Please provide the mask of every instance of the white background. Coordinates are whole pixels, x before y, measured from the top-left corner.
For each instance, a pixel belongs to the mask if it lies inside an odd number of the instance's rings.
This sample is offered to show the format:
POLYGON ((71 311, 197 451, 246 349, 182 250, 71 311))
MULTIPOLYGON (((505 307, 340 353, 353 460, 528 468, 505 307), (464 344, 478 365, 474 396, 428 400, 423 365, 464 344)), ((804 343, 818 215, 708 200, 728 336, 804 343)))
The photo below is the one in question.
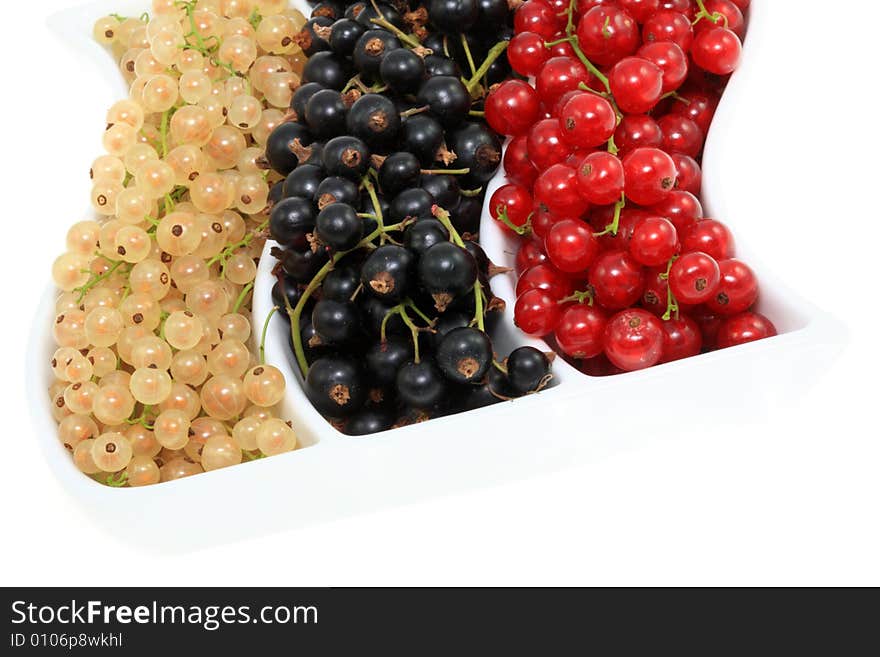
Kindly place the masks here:
POLYGON ((758 249, 777 277, 849 325, 849 346, 796 408, 779 409, 769 417, 721 417, 710 435, 689 429, 686 398, 657 423, 674 429, 675 438, 642 442, 644 448, 552 475, 321 525, 303 530, 172 557, 143 550, 92 526, 53 477, 36 443, 23 387, 24 353, 53 258, 63 249, 64 232, 87 204, 87 170, 98 149, 105 108, 114 100, 111 86, 70 55, 43 27, 46 16, 72 3, 44 0, 15 10, 0 41, 3 174, 2 333, 4 373, 0 397, 0 585, 38 585, 691 584, 880 584, 880 489, 877 414, 880 336, 877 261, 880 245, 876 34, 880 11, 875 2, 851 2, 833 11, 821 0, 773 0, 770 13, 776 48, 743 104, 744 121, 728 129, 743 132, 742 152, 730 153, 742 166, 730 181, 766 225, 758 249))

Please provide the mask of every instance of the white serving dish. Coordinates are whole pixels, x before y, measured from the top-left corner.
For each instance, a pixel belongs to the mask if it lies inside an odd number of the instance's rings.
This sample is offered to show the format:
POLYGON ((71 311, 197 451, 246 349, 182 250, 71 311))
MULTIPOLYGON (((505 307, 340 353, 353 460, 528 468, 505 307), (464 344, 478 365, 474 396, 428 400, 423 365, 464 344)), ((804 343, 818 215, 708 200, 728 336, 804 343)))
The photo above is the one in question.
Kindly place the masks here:
MULTIPOLYGON (((49 413, 46 391, 52 379, 47 363, 53 350, 50 327, 55 293, 47 290, 29 350, 28 382, 38 439, 55 474, 95 521, 125 540, 169 551, 180 551, 275 531, 525 477, 674 436, 676 423, 685 415, 689 424, 704 427, 755 415, 796 399, 840 350, 845 334, 839 323, 772 277, 751 245, 760 245, 769 255, 774 245, 760 244, 760 217, 727 212, 732 202, 722 183, 726 154, 746 127, 734 125, 734 108, 747 91, 749 76, 759 73, 761 51, 766 41, 761 22, 770 0, 754 0, 745 56, 721 103, 705 150, 703 196, 707 215, 725 220, 734 230, 739 255, 753 266, 763 284, 759 310, 772 318, 781 333, 777 337, 637 372, 602 378, 586 377, 558 358, 554 367, 557 385, 536 395, 363 438, 346 437, 330 426, 305 399, 287 342, 285 321, 273 318, 266 344, 267 360, 285 372, 289 390, 282 407, 306 449, 166 484, 138 489, 110 489, 79 474, 56 437, 56 426, 49 413)), ((139 15, 147 0, 104 0, 57 15, 50 23, 56 33, 125 92, 114 64, 101 47, 91 41, 91 25, 96 18, 112 11, 139 15)), ((493 290, 509 304, 495 343, 503 354, 519 344, 546 345, 523 337, 512 324, 514 278, 507 274, 493 279, 493 290)), ((515 248, 484 211, 481 234, 484 248, 495 263, 512 266, 515 248)), ((254 310, 254 325, 260 327, 271 307, 272 259, 266 251, 258 274, 254 310)), ((504 182, 502 171, 488 188, 488 194, 504 182)))

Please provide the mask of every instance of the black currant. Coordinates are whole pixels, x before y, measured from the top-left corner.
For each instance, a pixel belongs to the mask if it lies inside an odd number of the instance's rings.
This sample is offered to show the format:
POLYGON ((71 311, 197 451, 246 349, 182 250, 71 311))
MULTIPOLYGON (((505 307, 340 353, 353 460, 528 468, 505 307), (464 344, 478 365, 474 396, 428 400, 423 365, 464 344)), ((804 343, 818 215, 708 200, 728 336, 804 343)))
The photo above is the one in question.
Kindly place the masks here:
POLYGON ((434 199, 435 204, 448 211, 453 211, 458 205, 460 201, 460 189, 457 175, 438 175, 430 174, 422 176, 420 184, 421 188, 427 191, 434 199))
POLYGON ((418 267, 419 283, 434 300, 435 308, 442 313, 455 300, 473 290, 477 277, 477 265, 473 257, 464 249, 450 242, 441 242, 431 247, 419 258, 418 267))
POLYGON ((408 152, 398 152, 387 156, 378 170, 378 181, 383 193, 394 196, 405 189, 418 186, 421 178, 421 164, 416 156, 408 152))
POLYGON ((394 422, 394 416, 390 409, 384 408, 369 408, 361 411, 350 418, 345 424, 344 431, 347 435, 354 436, 362 436, 376 433, 390 429, 394 422))
POLYGON ((267 199, 267 211, 270 211, 284 196, 284 181, 279 181, 271 185, 267 199))
POLYGON ((377 94, 366 94, 357 100, 351 107, 348 113, 346 125, 348 129, 348 133, 363 140, 373 152, 387 152, 396 145, 401 125, 400 117, 394 103, 387 97, 377 94))
POLYGON ((314 82, 321 84, 324 88, 341 91, 351 77, 351 70, 347 61, 331 52, 327 51, 310 56, 303 70, 302 81, 307 83, 314 82))
POLYGON ((428 0, 427 7, 432 24, 442 33, 456 36, 469 30, 476 23, 479 13, 476 0, 428 0))
POLYGON ((323 415, 333 418, 344 418, 352 415, 364 405, 367 397, 367 388, 363 379, 363 375, 357 363, 352 359, 339 356, 326 356, 317 359, 309 368, 304 387, 306 395, 316 409, 323 415))
POLYGON ((364 261, 361 272, 361 281, 366 291, 385 302, 397 302, 405 296, 410 280, 410 275, 414 259, 412 254, 404 247, 389 244, 381 246, 372 252, 364 261))
POLYGON ((306 105, 305 121, 313 135, 320 139, 328 139, 345 132, 346 124, 346 117, 348 110, 339 91, 331 89, 324 89, 313 94, 306 105))
POLYGON ((381 62, 388 53, 401 47, 400 41, 392 33, 382 29, 368 29, 358 40, 353 53, 353 60, 355 68, 364 75, 371 77, 378 75, 381 62))
POLYGON ((363 236, 363 222, 352 206, 341 203, 332 203, 320 211, 316 219, 315 232, 320 242, 330 247, 335 252, 350 250, 356 246, 363 236))
POLYGON ((378 14, 370 1, 366 2, 357 2, 351 5, 350 9, 353 15, 349 17, 349 11, 346 12, 346 17, 355 19, 369 29, 373 29, 378 26, 371 21, 381 17, 400 29, 406 28, 405 21, 399 12, 393 7, 386 3, 376 3, 379 9, 378 14), (362 8, 357 8, 362 5, 362 8))
POLYGON ((441 340, 437 348, 436 359, 438 366, 443 374, 450 380, 457 383, 475 383, 481 381, 485 376, 493 361, 494 356, 491 341, 486 333, 476 328, 468 327, 460 327, 452 330, 441 340))
POLYGON ((444 129, 437 120, 424 114, 419 114, 409 117, 404 123, 402 129, 402 149, 415 155, 424 167, 430 168, 438 158, 438 154, 444 143, 444 129))
POLYGON ((311 82, 299 86, 294 93, 290 104, 290 108, 297 121, 304 123, 306 107, 309 100, 313 95, 325 87, 315 82, 311 82))
POLYGON ((336 346, 341 346, 349 344, 358 338, 360 334, 360 324, 358 311, 354 304, 348 301, 338 301, 330 299, 321 299, 315 305, 311 313, 312 324, 321 344, 336 346))
POLYGON ((467 117, 471 104, 470 94, 459 78, 450 76, 436 76, 430 78, 422 84, 417 95, 417 103, 429 107, 430 111, 444 127, 453 127, 459 124, 467 117))
POLYGON ((455 400, 456 406, 462 411, 468 411, 486 407, 503 401, 499 397, 493 394, 489 383, 480 385, 470 385, 461 387, 460 395, 455 400))
POLYGON ((379 73, 382 80, 395 92, 399 94, 414 94, 419 88, 426 74, 426 61, 411 51, 405 48, 399 48, 388 53, 380 63, 379 73))
POLYGON ((352 136, 345 135, 333 138, 325 144, 322 156, 323 165, 328 175, 344 177, 356 181, 360 181, 366 173, 370 165, 370 150, 362 140, 352 136))
POLYGON ((342 19, 336 21, 331 28, 329 39, 329 43, 331 48, 336 54, 347 57, 351 56, 358 39, 367 29, 357 21, 350 19, 342 19))
POLYGON ((302 295, 302 290, 298 284, 292 279, 284 275, 281 280, 276 281, 271 290, 271 296, 273 305, 277 307, 287 316, 287 305, 284 300, 286 298, 288 303, 292 309, 296 307, 302 295))
POLYGON ((338 301, 349 301, 355 294, 360 284, 360 278, 358 270, 354 267, 341 267, 337 266, 326 276, 322 284, 321 293, 323 299, 332 299, 338 301))
POLYGON ((283 253, 281 260, 283 270, 293 280, 301 284, 308 284, 315 275, 328 261, 328 256, 325 250, 321 249, 314 251, 310 248, 299 249, 287 248, 283 253))
POLYGON ((318 166, 305 164, 299 166, 287 176, 283 184, 283 197, 297 197, 306 199, 310 201, 314 198, 315 193, 320 183, 324 178, 323 170, 318 166))
POLYGON ((482 32, 490 33, 504 27, 511 17, 511 12, 509 7, 508 0, 476 0, 478 11, 478 25, 482 32))
POLYGON ((416 219, 432 217, 432 208, 434 204, 434 199, 429 192, 420 188, 415 188, 411 189, 407 189, 397 194, 391 203, 389 213, 390 218, 393 223, 398 223, 408 219, 416 219))
POLYGON ((267 139, 265 156, 272 169, 281 175, 285 176, 295 169, 299 163, 298 153, 298 146, 304 147, 311 143, 312 137, 305 126, 294 122, 284 122, 274 128, 267 139))
POLYGON ((313 7, 310 16, 312 18, 322 16, 329 18, 336 21, 343 16, 345 3, 337 0, 322 0, 313 7))
POLYGON ((432 346, 435 350, 446 335, 457 328, 470 326, 473 316, 465 313, 450 310, 438 316, 433 328, 434 332, 430 334, 432 342, 432 346))
POLYGON ((462 197, 457 207, 451 211, 451 222, 459 234, 477 234, 480 229, 480 223, 482 215, 482 210, 483 200, 482 196, 466 196, 462 197))
POLYGON ((461 70, 457 62, 450 58, 443 56, 434 54, 425 57, 424 64, 427 74, 432 77, 437 76, 446 76, 461 77, 461 70))
POLYGON ((460 177, 460 183, 467 188, 478 188, 489 182, 496 172, 500 164, 502 155, 502 144, 497 135, 484 125, 476 122, 468 122, 453 131, 448 142, 448 146, 457 156, 454 166, 458 168, 469 168, 469 173, 460 177))
POLYGON ((392 337, 384 342, 375 342, 369 347, 364 357, 367 376, 372 385, 383 386, 391 385, 396 381, 397 373, 403 365, 412 360, 413 354, 413 345, 410 339, 392 337))
POLYGON ((350 205, 356 204, 359 199, 358 185, 351 180, 337 176, 330 176, 323 179, 319 184, 316 190, 313 198, 319 210, 322 210, 329 205, 333 203, 342 203, 350 205))
POLYGON ((311 57, 320 52, 330 50, 330 45, 325 35, 334 21, 326 16, 317 16, 307 21, 295 39, 296 42, 307 57, 311 57))
POLYGON ((403 243, 406 248, 418 256, 422 254, 437 243, 449 240, 449 234, 447 230, 440 221, 434 218, 423 218, 412 224, 405 229, 403 243))
POLYGON ((434 363, 429 360, 422 360, 418 363, 411 362, 402 366, 398 371, 396 379, 396 387, 398 396, 403 403, 418 409, 429 409, 442 402, 447 390, 447 385, 440 371, 434 363))
POLYGON ((511 388, 520 395, 538 391, 545 387, 549 381, 551 365, 550 360, 544 353, 534 347, 524 346, 512 351, 507 359, 508 380, 511 388))
POLYGON ((282 246, 300 247, 304 246, 303 237, 314 229, 316 217, 312 201, 297 197, 290 197, 283 199, 274 206, 270 215, 269 228, 271 237, 282 246))
MULTIPOLYGON (((310 309, 308 313, 304 312, 300 319, 301 330, 300 331, 301 344, 308 364, 310 365, 315 362, 318 358, 335 353, 332 347, 317 344, 316 335, 310 319, 310 309)), ((294 349, 292 333, 288 332, 288 343, 293 354, 294 349)))
POLYGON ((391 311, 395 302, 391 301, 385 302, 368 294, 360 296, 360 306, 365 327, 369 333, 378 338, 381 334, 381 329, 384 321, 386 336, 411 336, 410 331, 403 321, 400 315, 396 313, 385 319, 391 311))

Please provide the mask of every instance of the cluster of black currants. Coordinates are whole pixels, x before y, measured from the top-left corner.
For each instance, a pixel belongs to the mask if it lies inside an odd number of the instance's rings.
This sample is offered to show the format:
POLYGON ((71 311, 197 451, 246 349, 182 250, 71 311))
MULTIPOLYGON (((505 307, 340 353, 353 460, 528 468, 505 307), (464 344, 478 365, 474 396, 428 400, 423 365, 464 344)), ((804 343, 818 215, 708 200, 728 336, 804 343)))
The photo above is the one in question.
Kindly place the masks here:
POLYGON ((286 177, 272 188, 270 228, 278 261, 273 299, 291 323, 291 348, 305 377, 305 392, 317 410, 348 434, 363 435, 445 414, 473 409, 540 390, 550 382, 550 358, 538 350, 523 346, 499 362, 489 335, 505 306, 491 291, 490 278, 498 272, 477 241, 485 187, 500 165, 502 141, 482 120, 482 102, 489 87, 509 74, 505 51, 513 20, 506 0, 394 0, 390 3, 326 1, 316 5, 298 40, 308 56, 301 85, 293 95, 289 117, 268 137, 265 164, 286 177))

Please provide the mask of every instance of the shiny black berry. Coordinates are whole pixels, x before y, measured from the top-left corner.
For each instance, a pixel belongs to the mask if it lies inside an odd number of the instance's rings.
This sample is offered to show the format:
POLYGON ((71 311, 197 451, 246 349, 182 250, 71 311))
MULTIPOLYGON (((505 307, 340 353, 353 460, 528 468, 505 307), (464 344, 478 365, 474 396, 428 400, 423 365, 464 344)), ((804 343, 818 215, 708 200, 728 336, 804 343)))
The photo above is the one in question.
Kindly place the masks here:
POLYGON ((312 231, 315 225, 316 215, 311 201, 296 196, 283 199, 274 206, 270 215, 269 228, 271 237, 282 246, 297 247, 303 247, 305 243, 303 240, 306 234, 312 231))
POLYGON ((367 29, 357 21, 350 19, 342 19, 335 22, 331 28, 329 40, 330 47, 336 54, 347 57, 351 56, 354 50, 355 45, 360 37, 367 29))
POLYGON ((434 204, 434 200, 430 193, 423 189, 419 188, 405 189, 397 195, 391 203, 389 212, 390 218, 393 223, 398 223, 408 219, 416 219, 432 217, 432 207, 434 204))
POLYGON ((461 77, 461 69, 456 61, 450 58, 440 55, 435 54, 425 57, 424 64, 426 71, 429 76, 446 76, 461 77))
POLYGON ((481 381, 485 376, 494 359, 492 344, 486 333, 476 328, 468 327, 461 327, 451 331, 441 340, 437 349, 436 357, 437 363, 441 371, 446 378, 456 383, 473 383, 481 381))
POLYGON ((455 175, 438 175, 431 174, 422 176, 420 185, 422 189, 426 190, 434 199, 435 204, 450 212, 456 208, 460 201, 460 189, 458 181, 459 176, 455 175))
POLYGON ((412 360, 413 354, 413 345, 411 340, 403 338, 393 337, 383 342, 376 342, 369 347, 365 355, 365 363, 367 376, 372 385, 383 386, 391 385, 396 381, 397 373, 403 365, 412 360))
POLYGON ((359 412, 350 418, 345 425, 344 431, 347 435, 354 436, 363 436, 377 433, 391 428, 394 422, 394 416, 390 409, 384 408, 368 408, 359 412))
POLYGON ((399 48, 388 53, 380 63, 379 73, 382 81, 398 94, 414 94, 419 88, 426 74, 426 68, 425 61, 410 50, 403 48, 399 48))
POLYGON ((367 390, 360 368, 353 359, 337 356, 326 356, 316 360, 309 369, 304 385, 305 393, 310 401, 321 414, 333 418, 344 418, 352 415, 360 409, 366 400, 367 390))
POLYGON ((319 139, 328 139, 344 133, 346 126, 346 117, 348 110, 343 101, 342 96, 338 91, 331 89, 324 89, 314 94, 306 104, 305 121, 313 135, 319 139))
POLYGON ((351 69, 347 61, 330 51, 318 53, 310 57, 303 70, 302 78, 303 82, 316 82, 326 88, 341 91, 351 76, 351 69))
POLYGON ((444 143, 444 129, 437 120, 424 114, 420 114, 407 118, 402 127, 402 149, 415 155, 424 168, 431 168, 437 159, 439 150, 444 143))
POLYGON ((419 363, 411 362, 403 365, 397 373, 396 386, 398 397, 405 404, 418 409, 429 409, 439 404, 443 399, 447 389, 447 385, 440 371, 434 363, 429 360, 423 360, 419 363))
POLYGON ((449 234, 447 230, 440 221, 434 218, 423 218, 407 227, 404 232, 404 246, 419 257, 426 251, 437 243, 443 242, 449 240, 449 234))
POLYGON ((351 180, 337 176, 330 176, 324 178, 319 184, 316 190, 313 199, 320 211, 332 203, 342 203, 350 205, 356 204, 359 199, 358 185, 351 180))
POLYGON ((354 66, 360 73, 371 78, 378 75, 381 62, 388 53, 401 47, 400 41, 391 33, 383 29, 370 29, 360 36, 354 48, 353 57, 354 66))
POLYGON ((322 284, 321 293, 323 299, 332 299, 338 301, 349 301, 355 294, 360 284, 360 278, 358 270, 354 267, 344 267, 336 266, 325 278, 322 284))
POLYGON ((410 281, 413 260, 413 255, 403 247, 389 244, 380 247, 372 252, 363 263, 361 274, 361 280, 365 290, 375 297, 385 302, 397 302, 406 295, 410 281))
POLYGON ((298 197, 311 201, 314 197, 319 185, 324 178, 324 173, 320 166, 305 164, 299 166, 287 176, 283 184, 283 197, 298 197))
POLYGON ((500 164, 502 155, 502 144, 498 136, 484 125, 473 122, 468 122, 452 132, 447 146, 458 156, 454 164, 455 168, 469 168, 469 173, 461 177, 460 182, 467 188, 476 188, 485 185, 495 174, 500 164))
POLYGON ((359 337, 360 331, 359 312, 353 303, 346 301, 338 301, 330 299, 321 299, 314 306, 311 316, 313 326, 321 344, 337 346, 349 344, 359 337))
POLYGON ((299 122, 304 123, 306 107, 309 100, 313 95, 325 87, 315 82, 301 84, 294 93, 290 104, 290 108, 299 122))
POLYGON ((454 127, 466 119, 471 105, 470 95, 464 85, 459 78, 450 76, 435 76, 423 83, 417 94, 417 101, 421 104, 429 107, 430 112, 445 127, 454 127))
POLYGON ((297 152, 297 145, 306 146, 311 143, 313 138, 305 126, 294 122, 286 122, 278 125, 270 134, 267 140, 265 155, 272 169, 283 176, 287 175, 296 168, 299 163, 297 152))
POLYGON ((539 390, 546 386, 549 380, 551 365, 549 358, 542 352, 533 347, 525 346, 515 350, 508 356, 507 361, 508 378, 510 386, 517 394, 522 395, 539 390))
POLYGON ((393 102, 387 97, 377 94, 366 94, 357 100, 350 108, 346 122, 348 133, 363 140, 373 152, 387 152, 396 145, 400 131, 401 125, 400 116, 393 102))
POLYGON ((356 246, 363 236, 363 222, 354 209, 349 205, 338 203, 333 203, 321 210, 317 216, 315 232, 321 244, 327 245, 335 252, 350 250, 356 246))
POLYGON ((427 9, 433 25, 443 33, 456 36, 469 30, 476 22, 479 14, 476 0, 428 0, 427 9))
POLYGON ((370 151, 366 144, 358 138, 346 135, 333 138, 325 144, 322 157, 323 167, 330 176, 340 176, 351 180, 358 181, 365 175, 370 165, 370 151))
POLYGON ((421 178, 421 164, 416 156, 408 152, 398 152, 387 156, 378 170, 378 182, 383 192, 393 197, 405 189, 418 186, 421 178))
POLYGON ((317 16, 307 21, 300 32, 296 37, 296 41, 307 57, 311 57, 320 52, 325 51, 329 51, 330 47, 328 40, 318 32, 325 33, 321 28, 328 28, 334 23, 333 19, 323 16, 317 16), (316 32, 315 27, 320 29, 316 32))
POLYGON ((281 260, 283 270, 293 280, 303 285, 308 284, 311 280, 328 261, 328 256, 326 251, 322 249, 315 251, 308 247, 303 249, 297 249, 289 248, 284 251, 281 260))
POLYGON ((461 234, 475 234, 479 232, 482 213, 483 198, 480 196, 470 197, 466 196, 462 197, 457 207, 450 211, 451 215, 451 221, 456 230, 461 234))
POLYGON ((432 298, 438 311, 443 312, 455 300, 473 291, 473 287, 477 279, 477 266, 473 257, 464 249, 449 242, 441 242, 428 249, 420 258, 418 264, 418 273, 419 283, 432 298))

